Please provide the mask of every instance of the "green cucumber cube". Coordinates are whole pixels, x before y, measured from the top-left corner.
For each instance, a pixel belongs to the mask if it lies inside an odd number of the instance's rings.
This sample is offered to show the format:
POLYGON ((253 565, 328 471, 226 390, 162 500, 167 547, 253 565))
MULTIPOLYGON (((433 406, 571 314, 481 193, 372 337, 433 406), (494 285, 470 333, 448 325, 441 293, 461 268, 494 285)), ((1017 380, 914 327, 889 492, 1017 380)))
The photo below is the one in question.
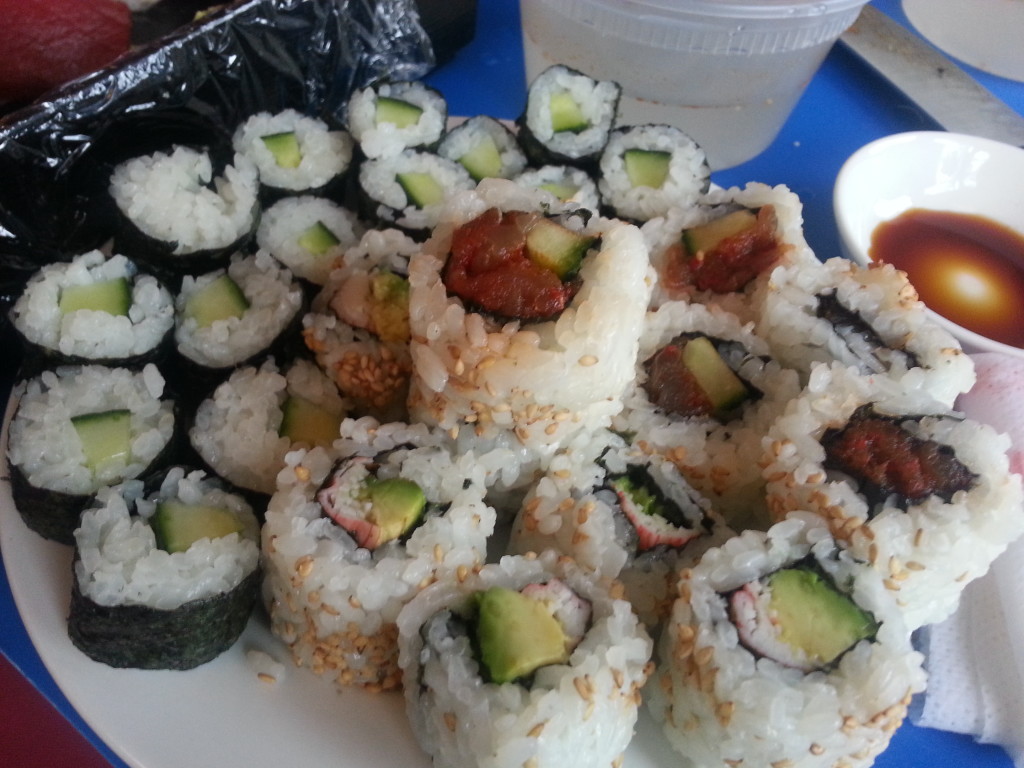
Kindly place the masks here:
POLYGON ((698 337, 687 342, 682 351, 682 363, 694 377, 701 389, 708 398, 716 412, 724 412, 736 407, 748 397, 749 393, 745 384, 725 362, 711 341, 705 337, 698 337))
POLYGON ((740 209, 729 213, 708 223, 684 230, 682 234, 682 241, 686 250, 691 256, 695 256, 699 253, 709 253, 722 241, 754 226, 757 221, 756 213, 747 209, 740 209))
POLYGON ((671 153, 665 151, 636 149, 629 149, 624 152, 623 158, 626 173, 631 185, 636 188, 642 186, 654 189, 661 189, 668 177, 671 157, 671 153))
POLYGON ((244 527, 238 516, 231 509, 201 504, 192 505, 176 500, 166 500, 158 503, 149 523, 155 534, 157 547, 170 553, 186 551, 194 542, 204 538, 212 539, 219 538, 235 533, 242 533, 244 527))
POLYGON ((211 326, 215 322, 233 317, 241 317, 249 307, 249 302, 236 282, 228 275, 224 274, 200 289, 187 300, 184 309, 184 318, 194 319, 198 327, 203 328, 211 326))
POLYGON ((338 437, 342 418, 340 414, 335 414, 305 398, 297 396, 289 396, 282 405, 283 417, 278 433, 295 443, 303 443, 311 447, 317 446, 328 447, 338 437))
POLYGON ((430 174, 425 172, 405 172, 396 175, 396 179, 406 194, 410 204, 421 209, 443 201, 445 197, 444 187, 430 174))
POLYGON ((332 248, 340 244, 339 238, 320 220, 300 234, 297 241, 299 246, 314 255, 320 256, 325 254, 332 248))
POLYGON ((383 123, 389 123, 400 129, 406 128, 416 124, 424 111, 421 107, 402 100, 385 97, 378 97, 376 101, 375 114, 375 122, 378 126, 383 123))
POLYGON ((500 152, 493 138, 489 135, 484 135, 480 142, 459 158, 459 162, 465 167, 475 181, 479 181, 484 178, 490 178, 499 176, 502 170, 502 162, 500 152))
POLYGON ((283 168, 296 168, 301 164, 302 154, 298 139, 294 132, 283 132, 260 137, 265 145, 274 157, 277 165, 283 168))
POLYGON ((566 132, 579 133, 589 127, 589 122, 583 114, 581 107, 567 91, 556 91, 550 94, 549 105, 551 120, 551 127, 554 132, 566 132))
POLYGON ((85 414, 72 417, 71 422, 80 441, 87 467, 94 471, 102 465, 111 461, 119 460, 127 463, 131 454, 131 414, 129 410, 118 409, 108 411, 85 414))
POLYGON ((528 231, 526 237, 526 254, 536 264, 552 271, 563 281, 578 271, 584 256, 597 238, 575 232, 550 219, 540 218, 528 231))
POLYGON ((60 292, 59 309, 64 315, 79 310, 90 310, 104 312, 116 316, 127 316, 133 299, 129 282, 126 278, 117 278, 110 280, 90 284, 67 286, 60 292))

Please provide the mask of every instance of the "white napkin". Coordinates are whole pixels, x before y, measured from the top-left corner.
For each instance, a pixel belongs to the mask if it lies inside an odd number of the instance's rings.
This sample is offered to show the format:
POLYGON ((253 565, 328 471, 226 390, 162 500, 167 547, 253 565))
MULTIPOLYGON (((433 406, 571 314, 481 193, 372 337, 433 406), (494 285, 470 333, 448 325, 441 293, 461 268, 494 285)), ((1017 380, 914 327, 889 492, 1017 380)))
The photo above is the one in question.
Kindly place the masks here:
MULTIPOLYGON (((923 705, 915 719, 919 725, 974 735, 981 742, 1004 745, 1019 768, 1024 768, 1024 567, 1024 539, 1017 540, 998 558, 986 576, 966 586, 957 612, 946 621, 928 628, 927 641, 929 681, 923 705)), ((976 387, 958 402, 958 408, 971 418, 986 422, 1009 435, 1013 443, 1010 455, 1012 470, 1024 474, 1024 360, 988 353, 973 356, 978 376, 976 387)))

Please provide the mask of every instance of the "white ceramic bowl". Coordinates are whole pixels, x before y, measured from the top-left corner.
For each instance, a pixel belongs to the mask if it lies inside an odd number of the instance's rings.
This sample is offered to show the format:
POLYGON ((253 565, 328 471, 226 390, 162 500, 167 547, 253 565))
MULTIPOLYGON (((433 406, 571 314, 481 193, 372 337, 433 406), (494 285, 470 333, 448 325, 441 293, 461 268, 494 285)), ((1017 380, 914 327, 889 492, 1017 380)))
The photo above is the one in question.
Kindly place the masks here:
MULTIPOLYGON (((860 264, 870 264, 869 250, 872 232, 880 222, 889 220, 913 207, 984 216, 1024 235, 1024 149, 982 138, 953 133, 921 131, 896 134, 872 142, 851 155, 841 168, 834 187, 833 206, 844 255, 860 264)), ((968 352, 999 352, 1024 358, 1024 349, 984 337, 929 310, 933 317, 953 334, 968 352)))

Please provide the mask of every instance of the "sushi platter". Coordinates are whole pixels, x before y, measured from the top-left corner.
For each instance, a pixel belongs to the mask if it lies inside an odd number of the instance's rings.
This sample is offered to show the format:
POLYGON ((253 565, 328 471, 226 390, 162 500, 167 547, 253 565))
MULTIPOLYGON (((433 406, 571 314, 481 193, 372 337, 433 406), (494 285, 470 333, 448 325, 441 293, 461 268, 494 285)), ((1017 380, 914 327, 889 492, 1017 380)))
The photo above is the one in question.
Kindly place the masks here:
MULTIPOLYGON (((617 87, 556 66, 527 88, 515 0, 478 0, 476 38, 434 68, 425 32, 403 17, 404 0, 373 4, 244 0, 135 53, 125 66, 137 82, 106 69, 0 126, 0 169, 21 174, 27 194, 0 193, 0 267, 5 347, 41 337, 20 286, 50 285, 67 317, 83 306, 126 317, 149 272, 172 289, 156 310, 177 351, 151 354, 149 342, 113 354, 90 338, 26 356, 21 377, 4 370, 0 519, 2 651, 117 768, 293 765, 390 768, 477 763, 482 749, 518 756, 496 765, 560 766, 559 752, 628 768, 666 768, 685 755, 732 762, 730 721, 756 732, 761 719, 801 724, 753 758, 786 764, 809 751, 887 768, 958 764, 1009 768, 1004 749, 913 725, 914 695, 924 696, 926 673, 909 633, 949 616, 966 581, 980 576, 1016 532, 1021 480, 1009 472, 1003 438, 950 410, 974 380, 972 363, 908 301, 901 272, 859 269, 840 259, 830 188, 844 157, 877 136, 930 126, 928 118, 837 46, 771 148, 742 166, 711 173, 699 147, 661 126, 612 129, 617 87), (206 618, 152 631, 199 638, 200 651, 149 650, 141 618, 122 647, 108 648, 103 634, 121 609, 103 596, 116 558, 140 558, 126 585, 136 590, 155 561, 220 584, 167 607, 241 599, 240 619, 204 645, 206 618), (878 481, 845 444, 881 433, 905 452, 941 448, 945 461, 926 490, 878 481), (793 578, 834 609, 835 650, 758 627, 765 601, 781 606, 793 578), (977 558, 955 571, 921 541, 912 493, 951 518, 983 497, 991 520, 948 529, 953 540, 979 536, 977 558), (67 407, 65 434, 77 434, 89 474, 136 461, 92 496, 73 471, 33 465, 50 413, 67 407), (524 165, 550 165, 586 151, 600 185, 601 215, 592 217, 565 177, 525 181, 524 165), (190 215, 174 224, 157 192, 163 162, 229 223, 221 233, 190 215), (880 346, 816 349, 791 337, 805 301, 808 315, 880 346), (515 293, 490 287, 488 242, 519 237, 524 252, 515 293), (539 662, 504 644, 514 610, 556 636, 539 662), (717 273, 702 264, 740 231, 764 265, 717 273), (393 130, 434 120, 445 137, 429 164, 416 136, 396 145, 393 130), (248 318, 261 335, 222 349, 210 330, 248 318), (466 115, 492 153, 465 150, 446 115, 466 115), (67 274, 107 270, 86 292, 49 263, 71 251, 67 274), (333 260, 303 262, 280 246, 284 226, 307 251, 333 260), (691 390, 650 389, 681 361, 691 390), (205 472, 149 469, 173 451, 205 472), (810 431, 828 457, 819 465, 795 451, 810 431), (464 662, 484 690, 481 700, 458 688, 464 662), (260 433, 264 392, 278 399, 276 422, 260 433), (729 688, 728 678, 748 664, 760 687, 729 688), (107 380, 89 379, 110 359, 132 360, 107 380), (140 269, 101 254, 111 239, 140 269), (49 358, 101 363, 51 372, 49 358), (549 100, 551 115, 538 118, 526 99, 549 100), (419 691, 399 689, 402 670, 421 681, 419 691), (300 210, 299 194, 323 196, 317 209, 300 210), (304 153, 318 173, 295 181, 304 153), (337 193, 351 160, 359 180, 337 193), (361 372, 348 368, 348 344, 361 356, 361 372), (243 258, 235 244, 252 240, 260 251, 243 258), (516 696, 546 718, 518 714, 516 696), (709 705, 672 692, 691 686, 709 705), (186 407, 189 437, 176 433, 186 407)), ((1024 86, 970 72, 1023 114, 1024 86)), ((897 0, 873 3, 905 24, 897 0)), ((164 614, 140 601, 138 615, 164 614)))

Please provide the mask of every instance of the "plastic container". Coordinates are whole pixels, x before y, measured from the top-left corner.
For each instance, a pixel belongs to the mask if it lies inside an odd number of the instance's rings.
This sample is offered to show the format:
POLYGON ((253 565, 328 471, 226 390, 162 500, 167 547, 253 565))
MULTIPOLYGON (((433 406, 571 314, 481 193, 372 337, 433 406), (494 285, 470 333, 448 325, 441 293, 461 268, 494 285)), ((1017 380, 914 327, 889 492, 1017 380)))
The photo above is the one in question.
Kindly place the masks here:
POLYGON ((655 122, 673 124, 685 131, 705 149, 713 170, 735 166, 757 155, 772 142, 838 36, 854 22, 865 0, 520 0, 527 81, 555 62, 565 64, 597 78, 617 81, 623 88, 619 124, 655 122))

